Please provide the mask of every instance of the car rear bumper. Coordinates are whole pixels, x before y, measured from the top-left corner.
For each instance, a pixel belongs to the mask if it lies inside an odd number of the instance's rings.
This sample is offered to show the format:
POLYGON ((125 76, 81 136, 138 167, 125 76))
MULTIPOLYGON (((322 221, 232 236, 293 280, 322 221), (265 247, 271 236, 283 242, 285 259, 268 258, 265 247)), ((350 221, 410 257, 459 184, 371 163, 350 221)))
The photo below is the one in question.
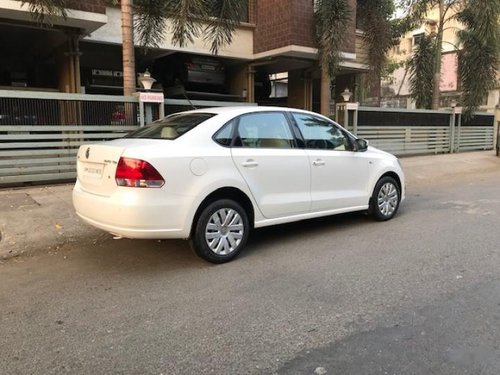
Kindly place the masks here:
POLYGON ((73 191, 73 205, 79 217, 92 226, 122 237, 141 239, 158 239, 189 238, 191 221, 187 220, 187 212, 185 208, 190 200, 185 196, 167 197, 166 193, 160 189, 147 189, 119 188, 110 196, 100 196, 84 191, 77 181, 73 191))

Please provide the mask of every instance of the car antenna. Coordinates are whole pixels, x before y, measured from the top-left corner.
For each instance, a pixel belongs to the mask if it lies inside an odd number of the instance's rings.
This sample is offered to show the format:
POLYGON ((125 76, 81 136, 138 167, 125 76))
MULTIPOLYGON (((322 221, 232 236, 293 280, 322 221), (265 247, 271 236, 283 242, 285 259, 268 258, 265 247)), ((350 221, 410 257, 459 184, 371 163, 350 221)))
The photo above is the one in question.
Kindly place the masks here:
POLYGON ((185 86, 182 86, 183 88, 182 92, 184 97, 185 97, 191 107, 196 110, 197 109, 198 109, 197 107, 193 105, 193 104, 187 95, 187 93, 185 89, 185 86))

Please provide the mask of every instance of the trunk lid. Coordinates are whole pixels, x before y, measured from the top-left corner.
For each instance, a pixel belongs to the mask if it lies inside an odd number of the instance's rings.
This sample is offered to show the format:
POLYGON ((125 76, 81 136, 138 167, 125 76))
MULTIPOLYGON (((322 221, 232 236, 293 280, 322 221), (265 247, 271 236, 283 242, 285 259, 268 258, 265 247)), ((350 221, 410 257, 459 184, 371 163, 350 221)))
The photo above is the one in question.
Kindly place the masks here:
POLYGON ((80 147, 77 156, 77 176, 82 189, 83 190, 96 195, 109 196, 117 187, 115 179, 115 174, 118 162, 126 147, 107 144, 92 144, 90 145, 84 145, 80 147))

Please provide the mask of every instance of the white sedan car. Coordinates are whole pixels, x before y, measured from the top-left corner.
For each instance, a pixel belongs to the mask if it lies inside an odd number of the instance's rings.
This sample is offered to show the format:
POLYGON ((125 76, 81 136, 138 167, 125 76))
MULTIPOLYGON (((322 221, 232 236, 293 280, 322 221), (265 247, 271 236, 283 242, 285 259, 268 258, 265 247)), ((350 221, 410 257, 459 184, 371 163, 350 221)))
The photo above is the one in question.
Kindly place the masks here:
POLYGON ((73 192, 73 201, 77 214, 89 224, 121 237, 148 239, 190 239, 196 253, 208 262, 221 263, 232 259, 245 247, 251 229, 347 212, 367 210, 378 220, 388 220, 394 216, 405 194, 404 175, 397 157, 372 147, 329 119, 314 113, 296 109, 271 107, 227 107, 196 110, 174 114, 113 141, 81 146, 77 158, 78 177, 73 192))

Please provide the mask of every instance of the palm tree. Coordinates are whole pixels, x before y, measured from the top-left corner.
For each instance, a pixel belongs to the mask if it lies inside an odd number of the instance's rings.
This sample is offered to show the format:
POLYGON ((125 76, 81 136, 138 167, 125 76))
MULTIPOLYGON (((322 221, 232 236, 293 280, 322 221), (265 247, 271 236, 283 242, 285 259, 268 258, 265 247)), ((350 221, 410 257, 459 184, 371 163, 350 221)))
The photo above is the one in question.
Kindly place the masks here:
MULTIPOLYGON (((392 19, 395 9, 395 5, 393 0, 358 0, 357 17, 358 24, 363 31, 363 39, 365 48, 367 49, 368 59, 371 69, 368 75, 368 85, 377 87, 380 91, 380 85, 381 77, 388 67, 389 63, 387 58, 387 54, 390 48, 394 46, 394 39, 400 36, 400 31, 404 26, 392 19)), ((381 94, 379 91, 378 96, 380 105, 381 94)))
POLYGON ((500 48, 500 2, 488 0, 466 0, 462 11, 457 14, 457 18, 466 28, 458 32, 459 39, 463 47, 459 53, 459 69, 463 93, 462 98, 462 104, 465 108, 464 116, 469 117, 478 109, 487 91, 496 87, 499 64, 500 48))
POLYGON ((340 31, 346 29, 351 17, 352 10, 346 0, 317 0, 315 3, 315 17, 316 33, 319 55, 319 64, 321 68, 321 89, 320 112, 324 115, 330 115, 331 87, 331 80, 335 75, 341 60, 341 54, 346 40, 345 35, 340 31))
MULTIPOLYGON (((319 64, 321 68, 321 114, 329 115, 330 91, 331 78, 335 76, 342 61, 342 52, 348 39, 346 34, 347 26, 352 20, 352 15, 354 11, 347 0, 316 0, 314 9, 316 26, 315 30, 319 53, 319 64)), ((369 62, 372 69, 369 76, 372 83, 380 79, 381 73, 386 62, 386 53, 393 44, 393 30, 394 26, 390 19, 394 9, 394 0, 357 0, 357 21, 364 31, 363 38, 368 51, 369 62)))
POLYGON ((135 59, 134 39, 133 18, 132 0, 121 0, 122 45, 123 84, 123 96, 131 96, 136 90, 135 59))
POLYGON ((404 0, 403 3, 409 11, 408 19, 416 26, 422 22, 430 10, 435 9, 439 12, 436 32, 422 39, 410 63, 411 78, 410 83, 412 96, 417 102, 418 108, 428 108, 439 109, 440 94, 440 79, 442 55, 443 34, 449 22, 456 19, 465 27, 457 32, 460 46, 454 46, 458 53, 459 59, 459 75, 462 91, 462 103, 465 115, 469 117, 478 109, 487 91, 495 86, 499 64, 500 38, 500 2, 488 0, 404 0), (427 81, 432 80, 432 102, 427 101, 429 94, 427 81), (434 58, 422 58, 423 55, 429 56, 430 53, 434 58))
MULTIPOLYGON (((429 12, 435 8, 438 12, 438 18, 436 26, 436 31, 432 34, 433 44, 436 47, 432 49, 433 55, 432 59, 419 59, 419 56, 415 55, 416 59, 413 64, 410 64, 410 71, 415 76, 420 76, 414 70, 427 71, 432 70, 432 77, 425 77, 432 79, 432 95, 430 105, 431 109, 439 109, 440 99, 440 79, 442 59, 442 48, 444 31, 447 25, 453 18, 452 10, 456 10, 460 7, 463 0, 403 0, 402 4, 408 11, 407 19, 410 19, 410 24, 415 27, 422 23, 429 12), (426 67, 420 67, 415 64, 416 60, 423 64, 429 65, 426 67)), ((427 99, 417 96, 423 92, 422 90, 412 91, 412 96, 420 103, 428 103, 427 99)), ((431 44, 427 43, 424 47, 430 48, 431 44)), ((420 82, 420 86, 425 86, 424 82, 420 82)), ((418 88, 419 84, 413 86, 418 88)), ((423 46, 419 47, 420 52, 423 46)))
POLYGON ((410 73, 409 77, 410 91, 412 93, 412 97, 415 99, 417 108, 432 108, 433 91, 435 87, 434 83, 435 77, 434 65, 433 63, 438 47, 434 38, 430 36, 424 35, 416 46, 415 51, 412 58, 409 62, 409 69, 410 73))

